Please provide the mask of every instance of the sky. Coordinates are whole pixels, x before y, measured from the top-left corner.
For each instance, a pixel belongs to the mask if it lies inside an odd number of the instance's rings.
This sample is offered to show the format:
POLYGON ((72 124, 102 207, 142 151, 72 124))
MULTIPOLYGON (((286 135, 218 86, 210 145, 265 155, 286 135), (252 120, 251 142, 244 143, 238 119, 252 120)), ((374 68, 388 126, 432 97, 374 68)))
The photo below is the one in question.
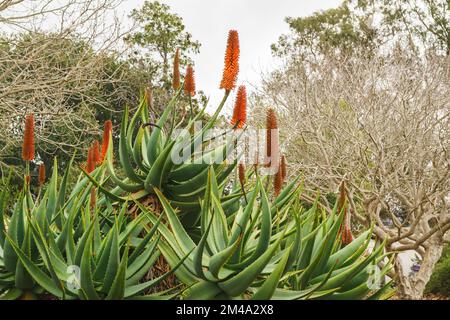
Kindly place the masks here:
MULTIPOLYGON (((191 33, 195 39, 201 43, 200 53, 194 57, 197 88, 204 91, 206 95, 210 97, 210 104, 215 105, 219 102, 223 94, 219 87, 223 66, 224 55, 228 30, 235 29, 239 32, 241 52, 240 63, 240 71, 238 84, 245 84, 250 92, 252 87, 259 84, 261 72, 267 72, 276 67, 276 59, 272 58, 270 46, 275 43, 280 35, 290 30, 283 19, 288 16, 307 16, 319 10, 325 10, 339 5, 340 0, 159 0, 170 6, 172 12, 176 13, 182 17, 187 31, 191 33)), ((123 10, 128 12, 143 5, 144 0, 126 1, 123 5, 123 10)))

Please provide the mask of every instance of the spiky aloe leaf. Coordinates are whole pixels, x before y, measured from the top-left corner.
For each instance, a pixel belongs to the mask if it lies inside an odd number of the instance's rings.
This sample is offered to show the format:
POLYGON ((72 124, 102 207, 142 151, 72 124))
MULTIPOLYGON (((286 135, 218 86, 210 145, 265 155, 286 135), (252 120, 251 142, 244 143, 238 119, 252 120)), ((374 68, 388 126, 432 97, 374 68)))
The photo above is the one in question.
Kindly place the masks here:
POLYGON ((125 289, 126 271, 128 260, 128 258, 129 246, 127 246, 126 245, 124 254, 122 256, 119 267, 107 297, 106 296, 106 300, 116 300, 123 299, 125 294, 125 289))
POLYGON ((257 300, 266 300, 270 299, 273 295, 279 283, 279 281, 284 271, 291 252, 291 247, 286 250, 281 260, 277 265, 275 269, 265 281, 263 284, 253 296, 252 299, 257 300))
POLYGON ((219 287, 228 295, 234 297, 238 296, 246 291, 250 286, 266 265, 268 263, 279 246, 282 238, 281 238, 269 247, 264 253, 248 266, 240 272, 231 278, 227 280, 223 281, 219 283, 219 287))
POLYGON ((50 293, 58 297, 63 298, 64 294, 58 287, 51 278, 42 271, 40 269, 31 259, 27 257, 17 245, 12 238, 8 235, 6 235, 6 239, 16 253, 23 265, 37 283, 50 293))

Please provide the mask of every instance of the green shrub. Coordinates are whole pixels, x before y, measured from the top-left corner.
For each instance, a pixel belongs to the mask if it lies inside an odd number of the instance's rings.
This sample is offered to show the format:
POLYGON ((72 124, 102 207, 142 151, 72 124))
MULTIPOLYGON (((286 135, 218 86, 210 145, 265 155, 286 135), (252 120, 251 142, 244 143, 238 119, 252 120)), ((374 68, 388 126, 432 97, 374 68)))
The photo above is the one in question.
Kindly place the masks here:
POLYGON ((442 256, 435 268, 430 280, 427 285, 426 289, 426 293, 440 294, 450 298, 450 247, 448 244, 444 249, 442 256))

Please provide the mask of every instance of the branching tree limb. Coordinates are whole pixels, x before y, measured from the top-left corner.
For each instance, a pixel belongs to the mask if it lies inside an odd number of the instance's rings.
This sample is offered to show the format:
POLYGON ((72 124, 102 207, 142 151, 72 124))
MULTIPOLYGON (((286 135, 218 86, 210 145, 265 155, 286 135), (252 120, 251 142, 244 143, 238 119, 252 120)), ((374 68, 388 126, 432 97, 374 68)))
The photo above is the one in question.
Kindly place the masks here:
POLYGON ((427 262, 408 286, 411 290, 408 294, 416 297, 421 295, 437 258, 431 255, 439 255, 450 226, 450 111, 450 98, 448 91, 450 84, 450 61, 447 57, 430 55, 423 57, 397 50, 388 55, 368 59, 355 57, 348 59, 327 57, 319 64, 293 62, 267 77, 257 97, 253 113, 257 122, 264 122, 265 107, 272 106, 278 108, 281 134, 286 142, 283 147, 289 158, 292 173, 302 172, 311 191, 320 190, 324 193, 335 192, 341 180, 347 180, 355 228, 359 224, 367 227, 374 221, 376 237, 387 240, 388 250, 395 251, 416 250, 427 262))

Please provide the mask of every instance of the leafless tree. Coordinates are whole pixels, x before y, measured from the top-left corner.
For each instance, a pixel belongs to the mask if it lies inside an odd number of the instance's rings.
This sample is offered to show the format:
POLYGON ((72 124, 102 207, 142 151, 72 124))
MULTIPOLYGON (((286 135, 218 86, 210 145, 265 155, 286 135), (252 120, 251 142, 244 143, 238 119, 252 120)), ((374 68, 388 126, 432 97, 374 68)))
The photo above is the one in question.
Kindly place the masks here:
MULTIPOLYGON (((278 110, 283 149, 287 155, 291 174, 302 172, 310 191, 321 190, 323 195, 335 191, 342 180, 347 180, 354 227, 375 225, 374 231, 378 239, 387 241, 387 250, 393 252, 416 251, 421 258, 421 269, 412 276, 408 276, 397 255, 396 269, 400 293, 409 298, 420 298, 449 236, 450 220, 450 59, 431 55, 421 57, 397 51, 390 55, 366 60, 355 59, 341 60, 327 58, 316 64, 301 61, 288 63, 280 70, 265 77, 264 83, 253 99, 253 114, 257 123, 263 122, 266 106, 272 106, 278 110)), ((324 196, 323 203, 328 204, 324 196)))
POLYGON ((113 59, 119 59, 122 48, 120 41, 128 30, 123 26, 117 13, 117 8, 123 0, 0 0, 0 28, 3 32, 0 42, 0 163, 2 165, 2 156, 12 156, 7 151, 20 145, 23 117, 25 113, 34 113, 37 123, 37 140, 42 151, 54 154, 61 151, 71 153, 76 149, 85 149, 85 136, 98 133, 100 128, 94 117, 94 106, 112 113, 121 111, 115 109, 113 97, 99 98, 98 92, 99 88, 109 86, 114 88, 114 99, 120 99, 121 95, 129 94, 127 84, 131 79, 125 79, 121 67, 114 70, 108 67, 113 59))

